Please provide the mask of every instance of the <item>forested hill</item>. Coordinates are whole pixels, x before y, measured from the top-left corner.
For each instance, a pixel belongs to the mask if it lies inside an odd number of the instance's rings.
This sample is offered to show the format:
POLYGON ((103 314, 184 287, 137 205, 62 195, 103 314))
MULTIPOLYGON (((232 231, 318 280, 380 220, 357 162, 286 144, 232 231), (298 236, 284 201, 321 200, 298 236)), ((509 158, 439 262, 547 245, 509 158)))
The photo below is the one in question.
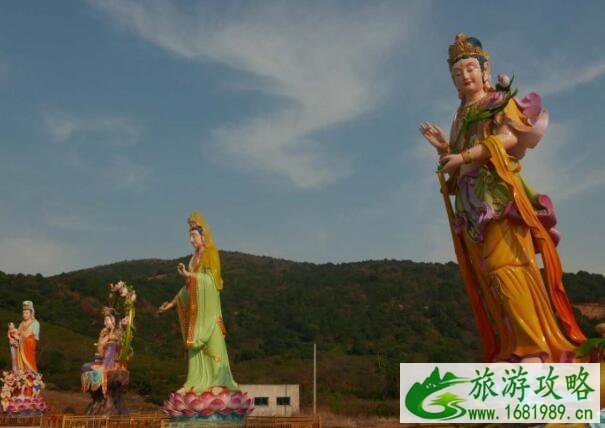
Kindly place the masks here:
MULTIPOLYGON (((320 402, 338 411, 396 415, 400 362, 448 361, 455 362, 481 361, 481 351, 472 315, 456 265, 389 260, 320 265, 294 262, 233 252, 221 252, 224 286, 222 294, 223 315, 228 332, 228 350, 236 380, 241 383, 301 383, 303 405, 309 402, 310 392, 312 343, 318 344, 320 402)), ((102 324, 100 311, 107 299, 107 283, 125 280, 137 289, 135 355, 131 365, 133 388, 149 400, 159 403, 183 382, 186 369, 175 312, 157 316, 156 309, 164 301, 171 299, 183 284, 176 272, 176 263, 188 261, 184 258, 176 260, 143 260, 127 261, 53 276, 0 274, 0 322, 19 321, 20 304, 24 300, 33 300, 42 330, 38 363, 49 384, 59 389, 78 389, 80 366, 93 358, 95 341, 102 324)), ((565 275, 566 288, 573 304, 595 304, 592 308, 605 308, 605 278, 601 275, 580 272, 565 275)), ((589 319, 577 313, 588 335, 593 335, 592 326, 603 319, 589 319)), ((0 353, 0 367, 10 367, 8 345, 0 353)))

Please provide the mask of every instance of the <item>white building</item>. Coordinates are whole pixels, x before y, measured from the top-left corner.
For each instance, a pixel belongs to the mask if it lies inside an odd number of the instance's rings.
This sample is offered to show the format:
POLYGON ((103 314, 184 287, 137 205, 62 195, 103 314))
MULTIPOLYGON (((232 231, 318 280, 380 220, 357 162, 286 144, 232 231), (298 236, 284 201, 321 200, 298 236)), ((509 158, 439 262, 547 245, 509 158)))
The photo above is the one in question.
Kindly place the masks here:
POLYGON ((300 410, 299 397, 299 384, 281 385, 244 385, 240 384, 239 386, 242 391, 247 392, 250 396, 254 398, 255 409, 252 413, 253 416, 289 416, 298 415, 300 410))

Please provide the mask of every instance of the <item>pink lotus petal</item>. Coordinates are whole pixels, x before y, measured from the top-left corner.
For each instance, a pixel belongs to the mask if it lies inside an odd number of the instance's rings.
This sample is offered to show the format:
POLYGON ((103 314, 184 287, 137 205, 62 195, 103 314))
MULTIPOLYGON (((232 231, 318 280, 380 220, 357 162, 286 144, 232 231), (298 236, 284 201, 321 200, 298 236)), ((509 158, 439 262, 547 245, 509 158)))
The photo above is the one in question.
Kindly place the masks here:
POLYGON ((182 413, 178 411, 174 410, 170 410, 166 413, 171 417, 175 417, 182 416, 182 413))
POLYGON ((529 131, 519 132, 518 137, 519 143, 523 146, 531 148, 535 147, 541 139, 545 132, 548 125, 549 119, 548 112, 544 110, 543 111, 541 97, 535 93, 531 93, 521 99, 519 98, 515 98, 515 102, 524 115, 527 117, 531 128, 529 131))
POLYGON ((522 111, 525 116, 526 116, 533 122, 542 111, 542 101, 540 95, 536 93, 532 92, 527 95, 521 99, 516 98, 515 100, 518 106, 522 111))
POLYGON ((212 399, 214 397, 213 394, 208 391, 204 391, 200 396, 200 398, 205 399, 203 400, 212 399))
POLYGON ((227 407, 226 408, 219 410, 219 412, 218 413, 224 416, 225 416, 229 415, 233 413, 233 410, 227 407))
POLYGON ((213 399, 215 400, 212 400, 209 406, 214 412, 217 412, 225 408, 225 403, 223 400, 217 399, 213 399))
POLYGON ((230 395, 228 391, 222 391, 221 393, 216 395, 216 398, 226 403, 227 402, 230 400, 230 395))
POLYGON ((187 404, 185 402, 181 401, 175 401, 173 404, 174 410, 182 412, 184 410, 188 408, 187 404))
POLYGON ((189 407, 191 406, 191 402, 198 398, 197 394, 196 394, 193 392, 188 392, 184 397, 184 401, 187 405, 189 407))
POLYGON ((190 405, 190 409, 191 409, 198 413, 202 410, 207 407, 203 399, 198 398, 196 399, 191 401, 189 405, 190 405))
POLYGON ((231 409, 236 409, 240 408, 243 402, 243 401, 241 398, 233 396, 229 402, 228 407, 231 409))
POLYGON ((200 413, 205 416, 208 416, 212 414, 213 413, 214 413, 212 409, 208 408, 204 408, 206 409, 203 409, 200 413))
POLYGON ((197 413, 192 410, 188 409, 184 409, 182 412, 183 415, 188 417, 193 416, 197 413))
POLYGON ((208 398, 204 399, 200 398, 200 400, 203 404, 201 405, 205 408, 211 407, 210 406, 210 404, 213 400, 213 398, 208 398))

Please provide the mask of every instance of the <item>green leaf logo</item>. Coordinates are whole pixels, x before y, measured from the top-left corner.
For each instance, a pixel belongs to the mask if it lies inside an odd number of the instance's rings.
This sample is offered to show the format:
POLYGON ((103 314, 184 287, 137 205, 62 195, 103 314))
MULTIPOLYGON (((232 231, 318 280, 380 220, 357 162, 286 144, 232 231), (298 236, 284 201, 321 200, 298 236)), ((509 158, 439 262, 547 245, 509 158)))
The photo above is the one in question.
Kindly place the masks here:
POLYGON ((450 386, 456 384, 470 382, 467 378, 458 377, 447 371, 442 379, 439 374, 439 370, 436 366, 432 373, 426 378, 422 384, 416 382, 407 393, 405 397, 405 404, 408 410, 418 417, 431 420, 440 419, 445 420, 458 418, 466 414, 466 409, 459 405, 465 400, 450 392, 445 392, 435 398, 427 404, 434 406, 439 406, 443 409, 438 412, 432 412, 428 411, 423 407, 429 396, 450 386))

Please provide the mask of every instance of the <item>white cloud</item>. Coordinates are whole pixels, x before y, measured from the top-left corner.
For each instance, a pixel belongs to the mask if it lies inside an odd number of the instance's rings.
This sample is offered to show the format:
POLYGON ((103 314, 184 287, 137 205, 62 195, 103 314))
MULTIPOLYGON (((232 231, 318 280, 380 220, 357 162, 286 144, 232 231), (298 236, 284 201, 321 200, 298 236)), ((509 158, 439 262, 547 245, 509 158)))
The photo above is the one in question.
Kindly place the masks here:
POLYGON ((542 67, 544 72, 541 73, 542 79, 538 82, 530 86, 532 90, 543 95, 548 95, 555 94, 571 90, 579 86, 589 84, 605 75, 605 60, 600 60, 578 66, 578 64, 574 63, 567 66, 549 64, 542 67))
POLYGON ((117 190, 127 190, 140 191, 145 190, 152 175, 151 169, 143 165, 139 164, 124 156, 119 156, 112 159, 111 163, 101 171, 101 176, 105 185, 117 190))
POLYGON ((94 207, 81 202, 72 203, 63 201, 49 200, 39 203, 39 211, 42 224, 54 231, 65 232, 75 232, 79 233, 93 231, 105 233, 115 232, 119 230, 121 226, 108 224, 105 216, 94 207))
POLYGON ((247 169, 284 175, 301 188, 317 187, 347 175, 351 170, 351 165, 345 156, 337 156, 326 150, 327 141, 317 136, 317 132, 358 117, 376 107, 389 87, 384 70, 391 52, 402 56, 402 49, 392 52, 395 46, 401 47, 419 14, 411 4, 391 3, 375 3, 367 7, 334 8, 322 3, 240 3, 237 8, 223 8, 229 18, 215 16, 212 10, 202 7, 186 11, 179 9, 174 2, 145 1, 90 0, 89 3, 144 39, 180 57, 195 60, 217 62, 260 78, 256 88, 283 101, 281 109, 215 130, 212 134, 216 154, 247 169))
POLYGON ((570 91, 580 86, 590 84, 605 76, 605 59, 599 44, 595 45, 593 51, 588 54, 585 49, 578 49, 583 43, 579 40, 591 34, 590 39, 594 38, 593 30, 574 25, 571 33, 566 38, 555 41, 549 38, 550 43, 534 39, 531 34, 523 33, 512 27, 500 32, 490 40, 490 46, 494 59, 494 64, 499 70, 491 69, 494 77, 501 72, 510 74, 516 71, 526 77, 516 81, 523 91, 527 90, 534 91, 542 95, 553 95, 570 91))
MULTIPOLYGON (((97 144, 114 146, 116 151, 122 150, 139 142, 144 130, 128 118, 120 117, 80 117, 62 112, 48 112, 43 116, 46 128, 53 141, 60 143, 76 140, 83 140, 88 144, 97 144)), ((90 158, 72 150, 65 150, 62 156, 62 160, 67 166, 81 174, 83 178, 94 181, 93 187, 105 190, 127 190, 138 191, 145 190, 148 182, 152 176, 152 169, 132 160, 127 156, 120 154, 107 153, 108 156, 90 158)))
POLYGON ((548 193, 557 200, 565 200, 576 196, 582 193, 605 185, 605 170, 598 168, 588 168, 589 154, 580 150, 569 150, 571 147, 578 146, 579 124, 570 121, 559 123, 551 123, 545 136, 535 150, 529 150, 526 157, 522 162, 523 166, 523 174, 530 186, 540 193, 548 193))
POLYGON ((74 269, 75 265, 73 253, 63 246, 51 241, 42 239, 22 238, 10 238, 0 240, 0 270, 9 273, 26 273, 30 274, 41 273, 46 275, 59 273, 63 271, 68 271, 74 269))
POLYGON ((78 137, 117 146, 126 146, 138 143, 142 134, 142 128, 137 125, 127 118, 119 117, 95 117, 91 118, 77 117, 73 115, 62 112, 47 112, 44 117, 46 128, 53 140, 57 142, 64 142, 78 137))

